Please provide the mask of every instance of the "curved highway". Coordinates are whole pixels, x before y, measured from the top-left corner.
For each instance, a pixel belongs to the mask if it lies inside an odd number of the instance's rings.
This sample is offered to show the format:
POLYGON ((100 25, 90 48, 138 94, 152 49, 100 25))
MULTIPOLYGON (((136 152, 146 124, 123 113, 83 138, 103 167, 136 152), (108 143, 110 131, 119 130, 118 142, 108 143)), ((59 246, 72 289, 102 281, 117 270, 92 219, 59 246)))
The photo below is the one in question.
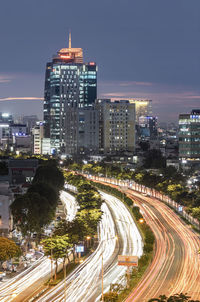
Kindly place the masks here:
POLYGON ((108 291, 111 283, 122 282, 124 283, 125 267, 119 267, 117 264, 117 258, 118 254, 127 255, 136 255, 141 256, 143 249, 141 236, 129 212, 124 204, 116 198, 104 193, 101 193, 105 201, 102 206, 103 214, 99 229, 99 244, 94 253, 69 276, 63 282, 39 299, 37 301, 41 302, 48 301, 52 301, 56 302, 61 301, 72 302, 89 302, 100 301, 101 293, 101 276, 102 254, 103 253, 104 286, 104 292, 108 291), (115 239, 116 235, 118 235, 118 240, 115 239))
POLYGON ((145 219, 152 229, 155 235, 156 241, 155 257, 144 277, 136 288, 126 300, 126 302, 145 302, 154 297, 157 297, 162 294, 169 296, 173 294, 182 292, 186 293, 192 297, 192 299, 200 299, 200 255, 198 255, 199 246, 200 246, 199 236, 187 225, 166 205, 155 198, 145 197, 140 194, 128 189, 125 189, 129 196, 133 198, 135 202, 139 205, 145 219))

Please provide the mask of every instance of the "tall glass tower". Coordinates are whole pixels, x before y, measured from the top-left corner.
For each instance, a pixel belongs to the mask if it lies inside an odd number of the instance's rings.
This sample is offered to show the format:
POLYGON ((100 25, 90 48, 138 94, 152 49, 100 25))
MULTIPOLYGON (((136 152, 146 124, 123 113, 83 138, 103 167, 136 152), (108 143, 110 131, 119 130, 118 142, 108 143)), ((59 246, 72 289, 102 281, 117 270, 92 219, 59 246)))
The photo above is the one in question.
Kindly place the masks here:
POLYGON ((50 138, 51 146, 51 152, 54 153, 65 152, 65 144, 66 146, 65 138, 67 129, 66 128, 66 118, 68 109, 83 108, 89 107, 93 105, 97 96, 97 65, 93 62, 83 63, 83 52, 81 48, 71 48, 71 33, 69 36, 69 48, 62 48, 52 59, 52 61, 47 63, 46 68, 45 82, 44 101, 44 114, 45 136, 46 137, 50 138))

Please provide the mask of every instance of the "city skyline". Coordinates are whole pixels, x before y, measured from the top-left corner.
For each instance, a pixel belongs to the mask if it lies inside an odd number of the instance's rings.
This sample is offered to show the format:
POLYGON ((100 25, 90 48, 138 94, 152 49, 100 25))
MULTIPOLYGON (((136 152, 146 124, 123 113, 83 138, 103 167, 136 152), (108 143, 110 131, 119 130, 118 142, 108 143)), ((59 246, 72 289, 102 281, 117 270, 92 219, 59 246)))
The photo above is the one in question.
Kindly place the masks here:
POLYGON ((12 111, 26 115, 30 112, 38 115, 42 118, 42 104, 45 75, 44 74, 44 67, 47 60, 62 47, 67 47, 68 41, 67 37, 70 28, 72 33, 72 47, 81 47, 84 51, 84 61, 95 61, 99 67, 98 78, 98 98, 147 98, 153 100, 153 113, 159 117, 159 121, 171 121, 178 122, 178 113, 185 113, 197 107, 200 99, 199 78, 200 62, 199 58, 200 42, 199 33, 200 25, 199 12, 200 6, 199 1, 193 0, 190 4, 187 0, 173 2, 161 3, 157 0, 151 1, 144 0, 140 1, 118 1, 113 8, 113 1, 97 3, 87 0, 84 4, 79 1, 75 4, 70 3, 70 12, 64 0, 58 2, 63 8, 59 14, 55 13, 57 4, 52 1, 35 2, 29 5, 22 0, 17 3, 5 2, 1 11, 1 39, 3 44, 1 59, 0 86, 1 90, 0 99, 0 111, 12 111), (6 97, 11 99, 6 101, 6 97))

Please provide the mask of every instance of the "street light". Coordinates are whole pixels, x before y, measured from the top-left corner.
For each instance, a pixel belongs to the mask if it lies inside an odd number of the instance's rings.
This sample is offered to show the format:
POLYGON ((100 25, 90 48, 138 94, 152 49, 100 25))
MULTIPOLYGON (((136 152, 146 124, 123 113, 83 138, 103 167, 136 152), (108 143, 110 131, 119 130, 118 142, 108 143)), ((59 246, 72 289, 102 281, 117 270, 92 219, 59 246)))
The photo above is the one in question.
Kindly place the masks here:
POLYGON ((90 245, 90 241, 91 237, 89 236, 86 237, 87 241, 87 249, 90 245))
POLYGON ((142 218, 140 218, 139 221, 139 223, 143 224, 144 223, 144 219, 142 218))
POLYGON ((104 277, 103 262, 103 253, 104 251, 103 246, 103 242, 106 241, 110 240, 115 239, 117 240, 118 238, 119 237, 115 236, 107 239, 102 240, 102 269, 101 270, 102 274, 101 278, 102 276, 102 283, 101 281, 102 285, 102 302, 104 302, 104 277))

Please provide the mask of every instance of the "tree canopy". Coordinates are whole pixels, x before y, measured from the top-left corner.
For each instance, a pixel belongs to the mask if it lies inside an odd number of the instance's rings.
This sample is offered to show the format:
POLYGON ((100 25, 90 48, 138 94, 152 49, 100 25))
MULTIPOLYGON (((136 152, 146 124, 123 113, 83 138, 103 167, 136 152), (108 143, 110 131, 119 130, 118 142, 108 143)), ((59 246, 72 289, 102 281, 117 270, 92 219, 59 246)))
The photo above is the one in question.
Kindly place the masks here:
POLYGON ((37 168, 35 176, 33 180, 33 184, 40 182, 51 184, 55 189, 60 190, 63 188, 64 184, 64 177, 62 171, 54 164, 44 164, 46 165, 42 165, 37 168))
POLYGON ((5 260, 10 260, 11 258, 20 256, 21 252, 21 250, 19 246, 12 240, 8 239, 9 238, 0 237, 0 262, 7 261, 5 260))
POLYGON ((154 298, 149 300, 148 302, 187 302, 185 301, 192 302, 200 302, 199 300, 190 300, 191 297, 186 294, 180 293, 181 294, 176 294, 169 297, 168 297, 164 295, 160 295, 159 298, 154 298))
POLYGON ((58 193, 50 185, 46 183, 39 182, 34 184, 28 189, 27 193, 23 195, 17 196, 13 203, 10 206, 14 221, 15 225, 19 228, 24 235, 28 235, 34 232, 40 234, 45 226, 46 226, 52 221, 55 216, 56 207, 58 203, 58 193))

